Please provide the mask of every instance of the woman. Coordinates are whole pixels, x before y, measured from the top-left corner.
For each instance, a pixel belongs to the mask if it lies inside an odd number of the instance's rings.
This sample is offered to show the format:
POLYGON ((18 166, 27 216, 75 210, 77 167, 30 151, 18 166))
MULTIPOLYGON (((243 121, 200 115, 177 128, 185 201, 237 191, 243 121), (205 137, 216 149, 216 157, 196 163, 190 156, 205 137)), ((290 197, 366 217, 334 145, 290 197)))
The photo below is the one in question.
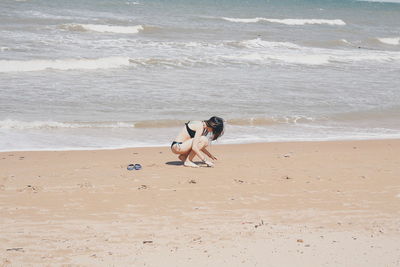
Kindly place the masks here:
POLYGON ((217 158, 210 153, 206 148, 210 142, 206 136, 209 134, 212 134, 211 141, 217 140, 223 134, 224 128, 224 124, 223 119, 219 117, 213 116, 209 120, 203 121, 190 121, 186 123, 184 128, 180 132, 173 143, 172 141, 171 147, 172 153, 179 154, 179 158, 184 164, 184 166, 191 167, 200 167, 193 162, 193 158, 197 155, 201 161, 210 167, 214 166, 213 162, 207 160, 206 155, 213 160, 217 160, 217 158))

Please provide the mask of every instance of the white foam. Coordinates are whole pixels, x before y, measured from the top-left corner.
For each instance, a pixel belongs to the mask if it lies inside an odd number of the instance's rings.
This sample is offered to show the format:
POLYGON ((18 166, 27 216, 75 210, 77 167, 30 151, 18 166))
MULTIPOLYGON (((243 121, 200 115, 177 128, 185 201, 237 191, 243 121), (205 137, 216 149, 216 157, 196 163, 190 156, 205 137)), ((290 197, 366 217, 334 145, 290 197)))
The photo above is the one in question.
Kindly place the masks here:
POLYGON ((131 2, 127 1, 126 4, 129 5, 140 5, 140 3, 138 2, 131 2))
POLYGON ((222 17, 222 19, 232 22, 250 23, 256 23, 262 20, 264 19, 262 18, 252 18, 248 19, 240 18, 236 18, 222 17))
POLYGON ((397 52, 392 53, 386 52, 376 52, 374 53, 370 53, 351 54, 349 53, 338 54, 334 55, 334 54, 330 55, 330 59, 333 61, 350 63, 355 62, 369 61, 376 62, 384 62, 399 61, 400 59, 400 53, 395 53, 397 52))
POLYGON ((130 26, 113 26, 109 25, 91 24, 62 24, 61 28, 73 31, 91 31, 105 33, 111 33, 132 34, 136 34, 145 29, 142 25, 130 26))
POLYGON ((122 122, 76 122, 74 123, 50 121, 33 121, 29 122, 16 120, 7 119, 0 121, 0 129, 15 129, 19 130, 32 129, 45 129, 68 128, 133 128, 135 127, 134 123, 122 122))
POLYGON ((256 38, 256 39, 247 40, 239 42, 239 44, 245 47, 250 48, 274 48, 281 47, 292 48, 296 48, 294 49, 301 48, 297 45, 289 42, 274 42, 261 40, 260 38, 256 38))
POLYGON ((340 39, 340 41, 346 44, 352 45, 348 40, 344 39, 340 39))
POLYGON ((392 38, 377 38, 379 41, 385 44, 394 45, 399 45, 400 43, 400 37, 396 37, 392 38))
POLYGON ((248 54, 236 55, 230 55, 222 57, 227 60, 239 63, 264 64, 279 62, 290 64, 311 65, 321 65, 328 64, 330 57, 327 55, 300 55, 302 54, 295 55, 275 54, 273 53, 269 54, 253 53, 248 54))
POLYGON ((236 18, 222 17, 222 19, 232 22, 249 23, 257 23, 263 21, 274 23, 277 23, 289 25, 296 25, 317 24, 337 25, 341 26, 346 25, 346 24, 343 20, 339 19, 330 20, 326 19, 272 19, 260 17, 252 18, 236 18))
POLYGON ((0 60, 0 72, 19 72, 40 71, 49 69, 60 70, 79 70, 77 69, 85 70, 106 69, 117 68, 129 65, 129 57, 105 57, 107 58, 89 59, 69 59, 47 60, 29 60, 25 61, 13 60, 0 60))

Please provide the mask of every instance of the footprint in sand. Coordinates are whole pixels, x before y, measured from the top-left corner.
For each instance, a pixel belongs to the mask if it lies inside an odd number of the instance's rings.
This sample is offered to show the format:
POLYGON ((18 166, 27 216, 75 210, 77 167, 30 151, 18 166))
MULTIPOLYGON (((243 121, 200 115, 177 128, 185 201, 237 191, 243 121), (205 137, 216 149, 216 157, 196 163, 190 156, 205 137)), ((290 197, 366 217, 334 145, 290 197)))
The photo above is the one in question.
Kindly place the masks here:
POLYGON ((28 186, 26 186, 23 188, 18 190, 18 192, 30 192, 37 193, 42 190, 42 188, 38 186, 26 185, 28 186))
POLYGON ((81 188, 91 188, 94 186, 89 182, 85 182, 81 184, 76 184, 81 188))
POLYGON ((146 185, 140 185, 142 186, 138 187, 138 190, 143 190, 148 189, 148 186, 146 185))

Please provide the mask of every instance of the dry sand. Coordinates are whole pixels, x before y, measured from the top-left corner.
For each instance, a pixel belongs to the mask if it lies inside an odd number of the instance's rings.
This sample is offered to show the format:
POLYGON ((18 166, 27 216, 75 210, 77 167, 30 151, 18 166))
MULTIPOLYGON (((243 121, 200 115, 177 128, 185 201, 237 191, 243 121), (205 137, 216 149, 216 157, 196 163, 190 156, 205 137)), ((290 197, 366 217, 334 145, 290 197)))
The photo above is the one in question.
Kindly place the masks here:
POLYGON ((215 167, 194 169, 182 167, 167 147, 93 151, 17 152, 0 153, 0 266, 60 266, 333 266, 400 266, 400 140, 273 143, 212 146, 211 151, 220 158, 215 167), (127 171, 128 163, 141 163, 144 169, 137 171, 127 171))

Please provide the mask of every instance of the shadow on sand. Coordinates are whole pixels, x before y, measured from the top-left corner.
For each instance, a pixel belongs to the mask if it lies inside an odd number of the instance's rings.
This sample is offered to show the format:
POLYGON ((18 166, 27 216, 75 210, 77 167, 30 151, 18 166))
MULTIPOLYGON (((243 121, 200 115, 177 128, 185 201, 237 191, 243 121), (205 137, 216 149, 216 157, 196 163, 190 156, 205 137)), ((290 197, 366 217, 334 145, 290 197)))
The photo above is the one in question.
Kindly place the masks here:
POLYGON ((167 165, 171 165, 178 166, 183 165, 183 162, 181 161, 171 161, 164 163, 167 165))
MULTIPOLYGON (((181 161, 171 161, 164 163, 167 165, 178 166, 182 166, 183 164, 183 162, 181 161)), ((198 161, 194 161, 195 164, 199 165, 199 167, 205 167, 203 166, 204 164, 205 163, 198 161)))

